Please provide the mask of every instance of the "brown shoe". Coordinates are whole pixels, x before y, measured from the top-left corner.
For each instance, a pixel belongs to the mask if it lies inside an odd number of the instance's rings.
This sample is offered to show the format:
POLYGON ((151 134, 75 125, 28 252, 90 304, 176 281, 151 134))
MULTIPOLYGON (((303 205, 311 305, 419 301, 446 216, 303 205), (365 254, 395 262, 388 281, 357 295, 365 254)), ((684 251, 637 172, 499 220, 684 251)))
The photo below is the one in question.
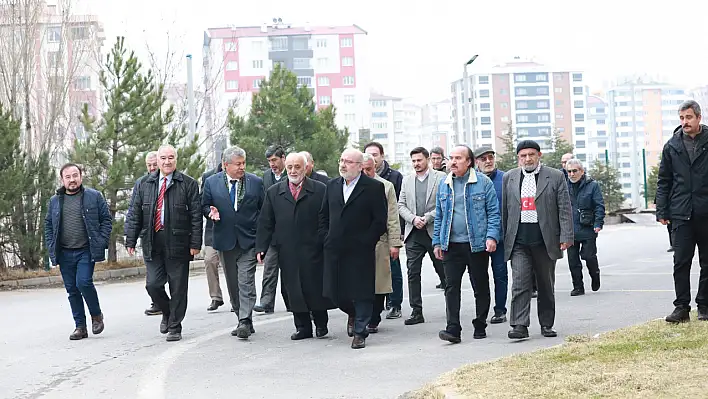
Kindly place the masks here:
POLYGON ((84 327, 77 327, 74 331, 70 336, 69 339, 72 340, 80 340, 86 338, 88 338, 88 333, 86 328, 84 327))
POLYGON ((353 337, 354 335, 354 317, 350 316, 348 317, 347 326, 347 333, 349 337, 353 337))
POLYGON ((102 314, 97 316, 92 316, 92 332, 95 336, 99 334, 104 330, 104 325, 103 316, 102 314))
POLYGON ((352 349, 361 349, 365 348, 366 344, 365 343, 365 338, 359 336, 355 336, 353 339, 351 346, 352 349))

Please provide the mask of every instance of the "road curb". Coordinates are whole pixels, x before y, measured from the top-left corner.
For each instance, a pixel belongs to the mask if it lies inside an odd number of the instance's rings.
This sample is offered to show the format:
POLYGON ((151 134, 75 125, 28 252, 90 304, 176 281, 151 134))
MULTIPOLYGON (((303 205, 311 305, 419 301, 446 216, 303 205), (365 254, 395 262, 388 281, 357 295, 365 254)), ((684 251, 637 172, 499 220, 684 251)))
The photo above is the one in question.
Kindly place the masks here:
MULTIPOLYGON (((60 274, 57 276, 48 276, 16 280, 0 281, 0 288, 4 287, 11 288, 20 288, 37 287, 50 285, 63 284, 63 280, 60 274)), ((118 269, 96 271, 94 274, 94 279, 99 281, 124 278, 136 276, 143 276, 147 273, 144 265, 138 267, 134 267, 118 269)), ((204 265, 204 260, 196 260, 190 262, 190 271, 199 270, 203 269, 204 265)))

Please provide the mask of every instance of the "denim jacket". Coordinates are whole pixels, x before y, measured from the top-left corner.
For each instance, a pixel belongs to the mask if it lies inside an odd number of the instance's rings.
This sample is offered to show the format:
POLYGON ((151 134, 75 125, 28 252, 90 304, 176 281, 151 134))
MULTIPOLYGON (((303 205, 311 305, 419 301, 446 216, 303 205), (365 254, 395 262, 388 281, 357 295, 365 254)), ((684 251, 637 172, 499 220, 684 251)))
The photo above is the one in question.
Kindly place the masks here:
MULTIPOLYGON (((491 239, 501 242, 501 216, 496 192, 492 181, 482 173, 471 169, 469 179, 465 185, 465 207, 468 233, 472 252, 481 252, 486 250, 486 240, 491 239)), ((436 197, 436 210, 434 222, 434 235, 432 241, 433 246, 439 247, 444 251, 448 251, 449 239, 451 230, 454 205, 453 177, 451 172, 443 183, 439 185, 436 197)))

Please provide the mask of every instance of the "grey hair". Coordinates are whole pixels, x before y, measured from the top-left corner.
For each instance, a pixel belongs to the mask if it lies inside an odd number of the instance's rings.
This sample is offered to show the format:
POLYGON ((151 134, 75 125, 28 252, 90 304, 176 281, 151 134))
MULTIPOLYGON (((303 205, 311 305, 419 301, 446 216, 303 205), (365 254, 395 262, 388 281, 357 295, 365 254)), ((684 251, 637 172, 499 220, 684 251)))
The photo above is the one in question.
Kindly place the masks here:
POLYGON ((569 159, 566 163, 566 168, 570 166, 577 166, 579 169, 585 171, 583 163, 579 159, 573 158, 571 159, 569 159))
POLYGON ((232 146, 225 149, 222 154, 222 163, 229 164, 233 161, 233 159, 237 157, 246 158, 246 154, 245 150, 237 146, 232 146))
POLYGON ((300 153, 306 157, 306 161, 309 163, 310 162, 314 162, 312 155, 307 151, 301 151, 300 153))
POLYGON ((287 157, 293 156, 299 158, 303 161, 303 165, 307 165, 307 159, 306 155, 303 154, 303 152, 292 152, 287 155, 286 159, 287 161, 287 157))
POLYGON ((701 109, 699 103, 694 100, 687 100, 682 103, 679 107, 679 112, 681 112, 685 111, 689 109, 692 109, 697 117, 701 117, 701 109))
POLYGON ((177 159, 178 153, 177 155, 177 151, 175 147, 169 144, 164 144, 160 146, 157 151, 157 152, 159 156, 159 153, 164 151, 165 150, 169 150, 173 151, 175 155, 175 159, 177 159))
POLYGON ((153 157, 157 157, 158 153, 157 151, 151 151, 146 154, 145 159, 146 161, 151 158, 153 157))
POLYGON ((366 163, 366 162, 370 161, 370 160, 375 162, 375 161, 372 155, 368 153, 363 153, 362 163, 366 163))

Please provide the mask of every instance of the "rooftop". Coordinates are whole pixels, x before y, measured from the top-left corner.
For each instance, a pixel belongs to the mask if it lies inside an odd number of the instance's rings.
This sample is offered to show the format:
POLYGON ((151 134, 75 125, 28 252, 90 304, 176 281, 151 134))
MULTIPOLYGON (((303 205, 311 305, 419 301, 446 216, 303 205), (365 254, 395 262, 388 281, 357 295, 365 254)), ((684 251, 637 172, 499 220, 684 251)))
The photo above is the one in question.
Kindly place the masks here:
POLYGON ((314 35, 359 34, 369 34, 357 25, 343 26, 301 26, 299 27, 281 23, 276 25, 266 24, 259 26, 238 27, 234 26, 215 28, 210 28, 204 33, 212 38, 217 38, 226 39, 230 38, 251 37, 285 36, 306 35, 314 35))

